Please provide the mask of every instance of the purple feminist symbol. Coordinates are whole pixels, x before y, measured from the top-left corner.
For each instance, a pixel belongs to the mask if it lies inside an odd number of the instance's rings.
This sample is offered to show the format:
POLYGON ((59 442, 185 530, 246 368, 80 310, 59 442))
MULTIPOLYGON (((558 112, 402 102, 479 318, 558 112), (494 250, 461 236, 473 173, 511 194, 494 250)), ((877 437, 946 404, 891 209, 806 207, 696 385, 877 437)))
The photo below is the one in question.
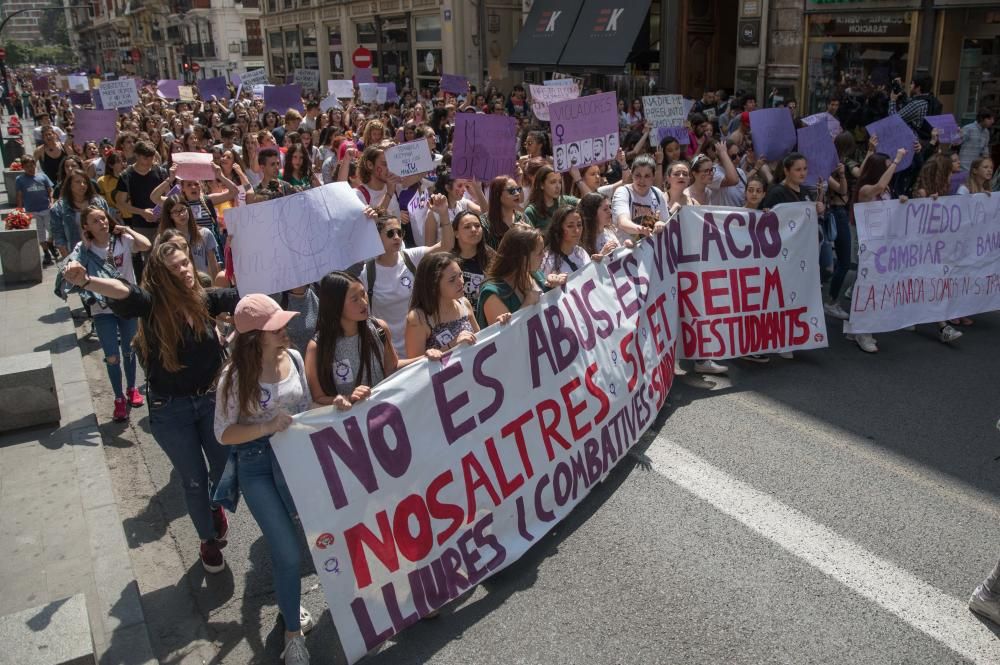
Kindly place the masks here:
POLYGON ((943 267, 943 271, 946 276, 949 272, 949 267, 948 265, 944 265, 943 267))
POLYGON ((611 353, 611 357, 614 364, 617 364, 618 357, 617 352, 613 350, 611 353))
POLYGON ((795 221, 790 221, 789 224, 789 228, 790 230, 794 230, 796 228, 796 224, 795 221))
POLYGON ((814 316, 810 320, 814 327, 818 325, 818 318, 814 316))
POLYGON ((792 303, 794 303, 797 296, 796 292, 791 292, 790 295, 790 299, 792 303))
POLYGON ((806 267, 806 262, 807 261, 804 260, 800 261, 800 267, 803 272, 805 271, 806 267))
POLYGON ((863 268, 861 271, 862 277, 865 278, 867 277, 868 268, 863 268))
POLYGON ((648 331, 646 328, 642 328, 641 331, 642 335, 644 340, 648 338, 648 331))
POLYGON ((676 287, 671 287, 670 291, 671 295, 671 298, 675 297, 676 293, 676 287))
POLYGON ((788 249, 787 248, 783 248, 782 251, 782 256, 787 260, 788 253, 788 249))

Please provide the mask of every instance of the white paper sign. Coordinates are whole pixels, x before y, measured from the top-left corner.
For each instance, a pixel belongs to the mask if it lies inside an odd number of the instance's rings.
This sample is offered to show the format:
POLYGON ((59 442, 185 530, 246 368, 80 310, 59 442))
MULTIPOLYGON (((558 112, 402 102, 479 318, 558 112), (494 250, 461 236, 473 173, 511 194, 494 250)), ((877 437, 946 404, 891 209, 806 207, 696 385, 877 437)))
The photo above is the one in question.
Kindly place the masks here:
POLYGON ((390 172, 400 177, 407 177, 419 173, 434 171, 434 161, 429 149, 427 139, 418 139, 413 141, 394 146, 388 149, 385 154, 388 168, 390 172))
POLYGON ((348 99, 354 97, 354 83, 350 80, 329 80, 327 81, 329 93, 340 99, 348 99))
POLYGON ((532 102, 531 104, 532 110, 537 119, 544 121, 550 121, 548 105, 556 102, 579 98, 579 90, 576 86, 562 85, 549 86, 529 85, 532 102))
POLYGON ((320 108, 323 113, 331 109, 342 110, 342 106, 338 98, 334 95, 329 95, 320 102, 320 108))
POLYGON ((178 96, 180 101, 190 102, 194 101, 194 86, 178 86, 178 96))
POLYGON ((642 97, 643 105, 643 112, 647 120, 653 128, 684 127, 687 115, 684 109, 683 96, 676 94, 670 95, 648 96, 642 97))
POLYGON ((383 100, 379 103, 384 103, 388 91, 384 88, 380 88, 376 83, 362 83, 358 85, 360 96, 360 101, 363 103, 379 102, 379 96, 383 100))
POLYGON ((252 88, 253 98, 263 100, 265 84, 255 84, 252 88))
POLYGON ((296 69, 294 72, 294 82, 300 84, 304 90, 308 89, 318 91, 319 89, 319 71, 310 69, 296 69))
POLYGON ((409 216, 409 222, 417 246, 423 246, 425 243, 425 222, 430 210, 429 207, 429 194, 421 189, 421 191, 413 196, 408 203, 407 208, 409 216))
POLYGON ((973 194, 969 195, 914 199, 901 203, 895 200, 856 204, 854 209, 859 241, 858 277, 854 287, 850 318, 844 328, 847 333, 873 333, 898 330, 910 325, 943 321, 1000 309, 1000 195, 973 194))
POLYGON ((102 106, 106 109, 114 109, 137 106, 140 102, 135 79, 128 78, 114 81, 105 81, 100 83, 100 93, 102 102, 102 106))
POLYGON ((253 86, 266 84, 268 80, 266 70, 262 68, 241 73, 240 76, 241 85, 250 89, 253 86))
POLYGON ((571 78, 562 78, 558 79, 554 79, 548 80, 543 81, 543 85, 548 86, 571 85, 576 85, 575 79, 571 78))
POLYGON ((86 93, 89 89, 89 82, 86 76, 78 75, 69 75, 68 77, 69 87, 70 91, 78 93, 86 93))
POLYGON ((382 254, 384 249, 374 223, 363 214, 364 205, 348 183, 336 182, 289 196, 226 210, 226 222, 232 241, 235 272, 240 293, 276 293, 317 281, 331 271, 340 270, 382 254))

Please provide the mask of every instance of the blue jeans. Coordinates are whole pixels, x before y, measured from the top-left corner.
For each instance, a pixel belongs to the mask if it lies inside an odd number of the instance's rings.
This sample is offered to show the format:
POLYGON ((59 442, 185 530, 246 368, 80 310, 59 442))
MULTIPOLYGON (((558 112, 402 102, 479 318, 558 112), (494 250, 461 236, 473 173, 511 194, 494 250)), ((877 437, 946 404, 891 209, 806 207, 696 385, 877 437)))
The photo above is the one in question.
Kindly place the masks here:
POLYGON ((843 284, 851 265, 852 233, 849 221, 849 212, 847 206, 832 206, 831 210, 835 221, 836 235, 834 242, 834 250, 836 258, 835 268, 830 283, 829 295, 834 302, 840 297, 843 284))
POLYGON ((153 437, 164 451, 181 477, 187 509, 201 540, 206 541, 216 537, 211 511, 212 488, 218 483, 226 464, 228 452, 217 440, 214 433, 215 394, 176 397, 160 396, 152 392, 147 395, 150 427, 153 437))
POLYGON ((122 383, 122 365, 124 365, 125 376, 128 388, 136 387, 136 356, 131 344, 137 331, 138 319, 124 319, 112 314, 97 314, 93 320, 93 326, 100 341, 104 354, 106 367, 116 398, 124 398, 122 383))
POLYGON ((284 619, 286 631, 292 632, 300 630, 299 612, 301 595, 300 570, 301 559, 298 531, 293 517, 296 513, 287 485, 269 442, 269 436, 236 447, 235 453, 239 488, 268 545, 271 557, 275 591, 278 607, 284 619))

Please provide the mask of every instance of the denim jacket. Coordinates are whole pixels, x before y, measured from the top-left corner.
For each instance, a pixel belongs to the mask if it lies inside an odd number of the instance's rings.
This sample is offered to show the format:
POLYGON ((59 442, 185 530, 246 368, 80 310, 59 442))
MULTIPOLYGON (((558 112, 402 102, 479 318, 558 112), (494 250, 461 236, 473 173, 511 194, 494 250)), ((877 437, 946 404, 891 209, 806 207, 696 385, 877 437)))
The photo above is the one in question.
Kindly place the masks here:
MULTIPOLYGON (((82 230, 77 219, 77 212, 65 199, 61 199, 52 206, 50 219, 53 241, 56 246, 70 248, 75 246, 82 240, 82 230)), ((100 208, 110 215, 110 211, 104 198, 96 194, 87 205, 100 208)))
MULTIPOLYGON (((112 264, 98 256, 87 247, 83 241, 79 241, 74 248, 66 258, 64 262, 77 261, 85 268, 88 276, 101 278, 120 279, 121 275, 112 264)), ((72 293, 80 293, 83 298, 92 302, 96 302, 102 305, 106 305, 106 300, 104 296, 81 288, 71 284, 63 278, 62 272, 58 271, 56 277, 55 294, 64 300, 72 293)))

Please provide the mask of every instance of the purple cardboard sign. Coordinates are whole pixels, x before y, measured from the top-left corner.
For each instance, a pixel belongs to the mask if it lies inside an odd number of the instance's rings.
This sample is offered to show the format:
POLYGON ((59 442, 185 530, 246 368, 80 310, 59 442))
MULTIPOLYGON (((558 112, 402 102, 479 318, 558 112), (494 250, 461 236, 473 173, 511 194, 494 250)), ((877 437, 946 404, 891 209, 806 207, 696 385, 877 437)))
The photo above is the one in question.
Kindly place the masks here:
POLYGON ((689 130, 685 127, 662 127, 657 129, 658 135, 657 144, 662 143, 664 139, 670 136, 677 140, 680 145, 689 145, 690 141, 690 135, 689 130))
POLYGON ((158 95, 164 99, 173 100, 179 99, 179 86, 183 83, 178 80, 158 80, 156 86, 158 95))
POLYGON ((366 83, 374 83, 374 79, 371 68, 355 68, 355 84, 366 83))
POLYGON ((469 91, 469 82, 467 77, 459 75, 446 74, 442 74, 441 79, 441 89, 446 92, 456 95, 466 95, 469 91))
POLYGON ((456 178, 472 179, 482 182, 487 182, 499 175, 516 175, 517 141, 517 121, 513 118, 504 116, 464 113, 456 115, 453 138, 452 176, 456 178))
POLYGON ((395 82, 390 82, 386 83, 377 83, 378 87, 386 89, 386 102, 394 102, 398 100, 398 93, 396 87, 395 82))
POLYGON ((285 113, 288 109, 295 109, 300 112, 304 112, 304 107, 302 101, 302 92, 301 85, 297 84, 290 84, 278 86, 264 86, 264 105, 265 111, 274 110, 281 114, 285 113))
POLYGON ((32 78, 32 83, 34 91, 44 93, 49 90, 49 81, 48 77, 44 76, 37 76, 32 78))
POLYGON ((933 116, 926 116, 925 119, 931 127, 938 130, 938 139, 940 143, 951 144, 961 142, 961 132, 953 115, 949 114, 933 116))
POLYGON ((215 77, 197 81, 197 85, 200 97, 204 101, 210 101, 213 95, 218 99, 229 99, 230 95, 225 77, 215 77))
POLYGON ((806 157, 808 169, 808 183, 825 182, 837 167, 839 160, 837 152, 828 130, 826 123, 817 123, 797 129, 798 141, 798 151, 806 157))
POLYGON ((548 104, 556 171, 563 172, 614 159, 619 146, 617 103, 616 93, 609 92, 548 104))
POLYGON ((94 101, 90 92, 75 92, 71 91, 69 94, 69 98, 72 104, 78 106, 90 105, 94 101))
POLYGON ((893 160, 899 148, 905 148, 906 152, 896 170, 898 172, 904 171, 912 165, 914 146, 916 136, 910 127, 897 115, 892 115, 865 126, 869 136, 878 136, 877 152, 886 155, 893 160))
POLYGON ((789 109, 780 107, 755 110, 749 114, 751 132, 756 155, 764 157, 770 161, 780 160, 795 148, 796 140, 796 135, 791 113, 789 109))
POLYGON ((110 139, 113 143, 117 137, 117 126, 118 114, 116 110, 91 110, 79 109, 75 113, 74 139, 81 144, 86 141, 94 141, 98 143, 104 139, 110 139))
POLYGON ((950 177, 950 187, 949 194, 953 195, 957 194, 959 187, 965 184, 968 178, 969 174, 967 171, 962 171, 957 173, 953 173, 950 177))

